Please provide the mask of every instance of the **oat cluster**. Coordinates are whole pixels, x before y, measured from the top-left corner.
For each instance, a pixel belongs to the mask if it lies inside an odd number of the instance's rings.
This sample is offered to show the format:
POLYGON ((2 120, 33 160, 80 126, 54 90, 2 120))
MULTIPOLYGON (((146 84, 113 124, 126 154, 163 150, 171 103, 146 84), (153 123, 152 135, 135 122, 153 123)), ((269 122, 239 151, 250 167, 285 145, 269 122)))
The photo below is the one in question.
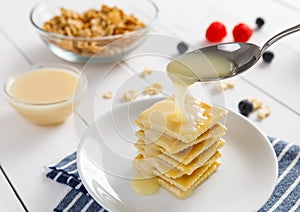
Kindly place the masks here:
POLYGON ((268 117, 271 113, 271 108, 269 106, 263 105, 265 104, 261 101, 255 98, 250 97, 246 98, 251 102, 252 102, 253 106, 253 111, 257 111, 257 118, 258 120, 262 120, 268 117))
POLYGON ((149 86, 146 86, 143 92, 146 95, 150 95, 150 96, 158 94, 162 92, 162 84, 160 83, 155 83, 149 86))
POLYGON ((106 40, 88 40, 90 38, 94 38, 124 34, 146 27, 145 24, 132 14, 128 15, 121 9, 116 6, 110 7, 103 4, 100 10, 94 9, 87 10, 82 13, 76 12, 62 7, 60 15, 55 16, 44 23, 43 28, 46 31, 63 35, 75 39, 62 39, 59 41, 51 40, 50 42, 54 43, 59 46, 59 47, 72 52, 85 55, 94 54, 100 51, 107 44, 115 40, 112 39, 106 40), (84 39, 76 40, 77 37, 83 38, 87 38, 87 40, 84 39))
POLYGON ((79 37, 93 37, 114 35, 127 33, 145 27, 144 23, 138 20, 133 14, 129 15, 125 14, 123 10, 115 6, 111 7, 103 4, 100 10, 92 9, 86 11, 82 13, 77 12, 63 8, 61 8, 61 14, 58 16, 56 16, 44 23, 44 30, 68 36, 79 37))

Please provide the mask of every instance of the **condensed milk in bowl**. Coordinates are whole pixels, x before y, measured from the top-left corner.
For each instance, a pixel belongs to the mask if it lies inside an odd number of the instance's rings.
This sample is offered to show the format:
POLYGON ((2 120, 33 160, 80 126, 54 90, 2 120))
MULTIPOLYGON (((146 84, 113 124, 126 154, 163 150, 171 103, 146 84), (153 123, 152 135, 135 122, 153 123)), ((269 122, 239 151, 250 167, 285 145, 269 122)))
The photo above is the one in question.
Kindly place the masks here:
POLYGON ((22 74, 12 76, 8 78, 4 86, 4 92, 8 103, 21 115, 28 120, 39 125, 53 125, 62 123, 71 115, 74 108, 76 107, 83 96, 87 88, 87 80, 84 74, 75 68, 73 67, 62 65, 49 65, 45 66, 34 66, 28 71, 22 74))

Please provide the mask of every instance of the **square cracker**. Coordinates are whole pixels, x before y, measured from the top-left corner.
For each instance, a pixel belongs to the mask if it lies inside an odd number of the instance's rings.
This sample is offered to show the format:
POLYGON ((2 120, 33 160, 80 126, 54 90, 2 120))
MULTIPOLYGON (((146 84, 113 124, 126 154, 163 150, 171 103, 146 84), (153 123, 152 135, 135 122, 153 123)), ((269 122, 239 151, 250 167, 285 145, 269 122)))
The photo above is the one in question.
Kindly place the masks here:
MULTIPOLYGON (((185 173, 179 170, 174 167, 170 167, 169 165, 165 165, 156 161, 153 158, 149 159, 144 158, 142 154, 138 154, 135 158, 132 163, 135 168, 139 171, 143 173, 148 176, 152 176, 154 175, 159 176, 163 175, 168 178, 175 179, 180 178, 185 175, 187 175, 185 173)), ((221 154, 218 150, 216 153, 205 162, 203 166, 210 165, 215 161, 221 157, 221 154)))
POLYGON ((160 164, 157 167, 158 169, 162 167, 165 169, 159 171, 164 171, 169 170, 175 168, 184 173, 189 175, 198 168, 200 167, 213 155, 221 148, 223 147, 225 143, 225 139, 219 139, 212 145, 207 149, 199 155, 190 163, 186 165, 182 163, 180 163, 172 158, 164 154, 160 154, 158 155, 152 151, 150 151, 146 149, 140 150, 140 152, 143 156, 145 158, 149 158, 154 160, 156 164, 160 164))
POLYGON ((189 143, 185 143, 178 140, 170 137, 166 135, 163 135, 156 139, 156 140, 149 138, 151 140, 146 140, 144 131, 140 130, 136 132, 136 136, 141 140, 144 142, 138 143, 135 144, 138 145, 145 145, 152 144, 154 143, 162 148, 170 154, 175 154, 186 149, 191 147, 203 141, 212 137, 220 137, 224 135, 226 130, 228 130, 222 124, 218 123, 206 131, 193 141, 189 143))
POLYGON ((216 170, 220 165, 221 164, 217 161, 216 161, 197 179, 196 181, 188 190, 184 191, 161 178, 158 178, 158 183, 164 188, 177 197, 177 198, 182 199, 186 198, 191 195, 191 194, 195 189, 199 185, 203 182, 216 171, 216 170))
POLYGON ((220 139, 220 137, 211 137, 211 138, 204 140, 203 141, 185 149, 177 153, 173 154, 170 153, 163 148, 155 144, 147 144, 145 145, 143 141, 139 140, 135 145, 138 150, 146 157, 162 157, 164 158, 163 154, 166 155, 175 160, 179 163, 183 163, 184 165, 188 165, 193 160, 215 143, 216 141, 220 139))
POLYGON ((219 122, 227 115, 228 111, 222 108, 217 106, 211 105, 205 102, 190 96, 186 96, 186 104, 193 109, 199 111, 196 113, 202 114, 191 121, 183 120, 181 113, 178 109, 176 103, 173 98, 168 98, 158 102, 154 104, 150 107, 142 112, 135 121, 136 125, 140 127, 145 133, 146 138, 150 131, 154 131, 161 135, 165 134, 170 137, 175 138, 182 141, 182 142, 189 143, 193 141, 203 133, 213 126, 219 122))
MULTIPOLYGON (((172 179, 176 179, 181 177, 187 174, 185 174, 185 173, 175 168, 174 168, 169 171, 164 173, 165 176, 172 179)), ((222 154, 221 155, 220 151, 217 151, 214 155, 209 158, 203 165, 204 166, 208 164, 212 164, 215 161, 220 158, 222 154)), ((156 169, 156 171, 161 170, 161 167, 160 167, 156 169)), ((198 169, 202 167, 202 166, 198 168, 198 169)), ((192 173, 193 174, 195 171, 192 173)))

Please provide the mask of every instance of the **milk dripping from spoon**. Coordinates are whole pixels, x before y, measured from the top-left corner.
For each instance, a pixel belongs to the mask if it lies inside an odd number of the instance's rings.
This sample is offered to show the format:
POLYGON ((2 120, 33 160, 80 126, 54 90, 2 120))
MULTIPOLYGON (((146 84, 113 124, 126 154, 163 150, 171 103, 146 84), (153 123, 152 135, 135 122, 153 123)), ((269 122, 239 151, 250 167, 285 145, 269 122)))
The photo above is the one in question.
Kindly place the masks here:
POLYGON ((183 119, 187 119, 188 117, 184 106, 185 94, 188 87, 196 82, 217 81, 235 76, 244 72, 256 64, 266 50, 274 43, 284 37, 300 30, 300 23, 279 33, 271 38, 264 44, 262 48, 254 44, 237 42, 225 43, 206 47, 184 54, 173 60, 167 65, 167 73, 172 81, 174 88, 174 95, 178 108, 181 112, 183 119))

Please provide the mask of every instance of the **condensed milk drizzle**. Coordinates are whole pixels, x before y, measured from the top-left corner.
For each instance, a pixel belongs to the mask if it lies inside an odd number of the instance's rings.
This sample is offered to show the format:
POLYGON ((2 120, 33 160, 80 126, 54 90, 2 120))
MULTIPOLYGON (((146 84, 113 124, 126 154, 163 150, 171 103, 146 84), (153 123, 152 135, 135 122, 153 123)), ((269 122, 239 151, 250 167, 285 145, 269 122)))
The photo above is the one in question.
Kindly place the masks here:
MULTIPOLYGON (((198 106, 202 104, 197 100, 189 96, 186 96, 186 92, 189 86, 202 79, 207 79, 224 76, 233 70, 234 64, 230 61, 224 58, 215 56, 216 55, 203 54, 200 52, 196 53, 188 53, 170 62, 167 67, 167 73, 173 84, 175 101, 176 102, 175 106, 169 101, 157 104, 156 107, 164 114, 157 115, 153 114, 153 123, 158 123, 162 127, 161 132, 164 132, 166 129, 163 123, 165 123, 161 116, 165 118, 179 119, 180 131, 187 133, 190 132, 197 131, 197 123, 201 123, 201 120, 208 119, 204 114, 206 109, 198 106)), ((158 186, 157 177, 153 176, 146 178, 139 172, 137 172, 131 182, 132 189, 141 195, 150 195, 154 193, 158 190, 158 186)), ((158 137, 154 135, 156 129, 146 132, 145 138, 158 137)), ((146 173, 152 173, 150 166, 144 167, 141 168, 144 169, 146 173)), ((177 130, 173 129, 171 130, 175 131, 177 130)))
POLYGON ((197 114, 201 116, 201 113, 194 114, 187 110, 185 102, 185 95, 187 90, 189 86, 199 81, 213 79, 217 77, 221 78, 234 70, 235 65, 229 59, 210 53, 203 53, 199 51, 195 52, 191 52, 181 56, 170 62, 167 66, 167 73, 173 84, 174 90, 174 94, 175 100, 181 113, 184 120, 188 121, 194 118, 190 117, 191 113, 196 119, 197 114))
POLYGON ((144 176, 139 172, 137 172, 131 181, 131 186, 136 193, 143 195, 151 195, 157 192, 157 191, 159 187, 157 180, 158 179, 154 176, 152 177, 148 177, 148 178, 144 176))

